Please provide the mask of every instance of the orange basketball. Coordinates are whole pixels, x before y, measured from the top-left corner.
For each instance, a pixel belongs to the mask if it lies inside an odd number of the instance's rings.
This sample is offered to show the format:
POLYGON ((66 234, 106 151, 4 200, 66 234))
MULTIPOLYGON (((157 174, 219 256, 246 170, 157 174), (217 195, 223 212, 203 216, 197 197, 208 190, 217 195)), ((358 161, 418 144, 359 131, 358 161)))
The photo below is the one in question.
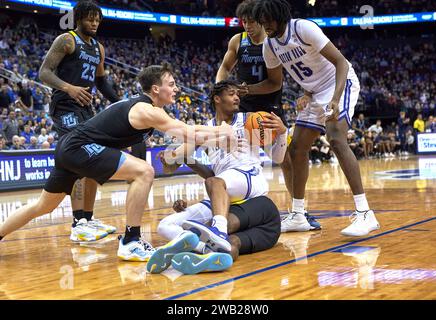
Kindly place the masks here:
POLYGON ((245 123, 245 128, 247 132, 247 138, 252 145, 257 145, 262 146, 270 145, 274 143, 276 136, 276 131, 269 129, 265 129, 261 123, 264 119, 264 117, 269 113, 262 111, 256 112, 251 114, 247 119, 245 123))

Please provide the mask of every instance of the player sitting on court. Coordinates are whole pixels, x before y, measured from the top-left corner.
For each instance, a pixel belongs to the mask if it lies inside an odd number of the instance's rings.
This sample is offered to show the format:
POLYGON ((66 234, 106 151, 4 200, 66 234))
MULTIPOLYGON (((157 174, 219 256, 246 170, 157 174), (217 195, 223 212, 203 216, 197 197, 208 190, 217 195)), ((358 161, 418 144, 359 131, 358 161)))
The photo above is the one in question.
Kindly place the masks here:
MULTIPOLYGON (((241 153, 237 156, 215 148, 207 150, 211 164, 211 168, 190 159, 186 162, 193 170, 205 179, 205 185, 209 198, 184 210, 182 206, 176 206, 176 211, 181 211, 163 219, 159 225, 158 232, 163 236, 173 241, 154 253, 147 266, 150 272, 158 273, 170 266, 173 255, 173 266, 185 273, 196 273, 208 266, 220 269, 227 268, 231 265, 230 252, 234 260, 240 254, 255 252, 268 249, 276 243, 280 233, 280 221, 278 210, 271 200, 265 197, 268 192, 268 183, 263 175, 258 146, 253 148, 244 140, 241 153), (186 253, 174 256, 177 252, 184 251, 185 241, 198 252, 204 253, 209 251, 222 252, 201 256, 186 253), (226 261, 228 265, 218 266, 212 263, 218 259, 226 261), (182 232, 186 228, 198 235, 199 239, 191 233, 182 232), (205 224, 211 222, 211 227, 205 224)), ((245 121, 248 114, 239 112, 238 83, 227 80, 216 83, 211 93, 211 104, 216 110, 216 118, 209 121, 208 125, 213 126, 223 121, 232 125, 240 140, 246 138, 245 121)), ((279 136, 273 146, 265 149, 275 163, 279 163, 283 161, 287 145, 287 130, 280 118, 273 114, 265 116, 264 126, 276 130, 279 136)), ((180 164, 170 165, 165 161, 167 157, 162 154, 160 158, 167 170, 176 170, 180 164)), ((181 149, 189 156, 194 150, 186 145, 182 145, 175 151, 176 155, 181 149)), ((165 153, 171 154, 172 150, 166 150, 165 153)))

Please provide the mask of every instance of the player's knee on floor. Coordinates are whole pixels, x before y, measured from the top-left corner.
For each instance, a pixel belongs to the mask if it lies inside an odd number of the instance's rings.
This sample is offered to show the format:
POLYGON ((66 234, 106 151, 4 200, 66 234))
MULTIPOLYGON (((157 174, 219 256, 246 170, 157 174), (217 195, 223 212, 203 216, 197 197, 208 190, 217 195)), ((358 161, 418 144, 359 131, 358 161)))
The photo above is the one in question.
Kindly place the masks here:
POLYGON ((233 261, 236 261, 239 256, 239 251, 241 246, 241 242, 239 238, 240 237, 230 235, 229 240, 229 241, 231 244, 231 251, 230 253, 233 259, 233 261))

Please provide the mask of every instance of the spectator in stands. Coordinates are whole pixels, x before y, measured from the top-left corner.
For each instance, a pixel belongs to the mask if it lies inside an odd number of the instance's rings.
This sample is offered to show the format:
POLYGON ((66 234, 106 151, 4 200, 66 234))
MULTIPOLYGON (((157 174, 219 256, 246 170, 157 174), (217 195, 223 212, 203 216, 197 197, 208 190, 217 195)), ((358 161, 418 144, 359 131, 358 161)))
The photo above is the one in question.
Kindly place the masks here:
POLYGON ((417 118, 414 122, 413 127, 414 128, 416 133, 421 133, 425 131, 425 123, 422 117, 422 114, 420 113, 418 113, 417 118))
POLYGON ((413 133, 412 130, 408 130, 406 133, 406 152, 408 152, 404 155, 408 155, 410 153, 415 153, 415 138, 413 133))
POLYGON ((377 136, 378 136, 379 134, 380 136, 383 131, 383 129, 381 125, 381 121, 379 118, 376 122, 376 124, 371 125, 368 130, 371 132, 376 132, 377 136))
POLYGON ((367 128, 367 122, 363 113, 360 113, 357 119, 354 120, 352 124, 352 128, 355 132, 355 133, 358 138, 362 138, 364 135, 364 133, 367 128))
POLYGON ((360 141, 360 140, 355 133, 355 131, 353 130, 349 130, 347 136, 347 140, 348 144, 356 157, 358 160, 364 157, 364 149, 361 144, 360 141))
POLYGON ((58 143, 56 143, 54 138, 53 135, 48 135, 47 141, 49 144, 49 148, 55 149, 56 148, 56 144, 58 143))
POLYGON ((50 143, 47 141, 43 142, 41 145, 41 149, 50 149, 50 143))
POLYGON ((33 102, 34 102, 33 106, 33 110, 38 111, 36 112, 44 111, 44 99, 45 97, 42 91, 38 86, 35 90, 35 91, 33 94, 33 102))
POLYGON ((374 140, 371 132, 367 130, 366 130, 364 134, 363 140, 364 150, 364 155, 366 159, 368 159, 373 156, 374 150, 374 140))
POLYGON ((6 147, 6 142, 3 136, 3 135, 0 134, 0 151, 4 150, 8 150, 7 145, 6 147))
POLYGON ((429 129, 431 133, 436 133, 436 119, 435 117, 431 117, 433 118, 432 122, 429 126, 429 129))
POLYGON ((20 136, 25 138, 25 142, 26 144, 30 144, 30 139, 34 134, 31 130, 30 126, 28 125, 24 125, 24 130, 22 131, 20 136))
POLYGON ((38 142, 38 141, 37 137, 33 136, 30 139, 30 143, 28 147, 26 148, 29 150, 35 150, 39 149, 38 142))
POLYGON ((17 107, 18 107, 27 112, 32 111, 34 106, 34 101, 32 93, 28 86, 28 84, 27 80, 21 82, 21 88, 18 93, 19 98, 17 101, 17 107))
POLYGON ((41 129, 41 133, 38 137, 38 144, 41 145, 42 145, 43 142, 47 141, 48 137, 47 132, 48 131, 44 128, 41 129))
POLYGON ((5 109, 7 110, 13 106, 13 101, 8 91, 8 86, 5 84, 4 83, 1 87, 0 96, 0 111, 1 109, 5 109))
POLYGON ((389 143, 389 147, 391 154, 395 154, 401 150, 401 145, 399 137, 395 132, 391 131, 388 133, 389 143))
POLYGON ((8 119, 6 119, 3 123, 3 134, 5 138, 7 143, 10 144, 12 143, 12 137, 15 135, 19 136, 19 125, 17 120, 15 111, 10 111, 9 114, 8 119))
POLYGON ((399 127, 399 134, 401 146, 401 150, 406 156, 407 154, 407 147, 406 134, 408 130, 410 127, 410 118, 406 118, 406 114, 405 110, 400 112, 400 117, 398 118, 397 123, 399 127))
POLYGON ((12 147, 11 145, 10 150, 25 150, 25 147, 21 144, 20 137, 18 135, 14 135, 12 138, 12 147))
POLYGON ((432 126, 434 126, 434 116, 430 115, 427 120, 426 123, 425 128, 425 132, 432 132, 432 126))

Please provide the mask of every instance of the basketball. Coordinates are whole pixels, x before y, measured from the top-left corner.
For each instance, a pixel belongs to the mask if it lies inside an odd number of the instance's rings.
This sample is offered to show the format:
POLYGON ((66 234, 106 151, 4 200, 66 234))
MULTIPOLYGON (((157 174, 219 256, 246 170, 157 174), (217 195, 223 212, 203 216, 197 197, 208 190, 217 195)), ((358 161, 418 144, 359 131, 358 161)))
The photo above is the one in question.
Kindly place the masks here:
POLYGON ((262 111, 256 112, 251 114, 247 119, 245 123, 245 128, 247 132, 247 137, 251 145, 258 145, 262 147, 273 144, 275 140, 277 134, 275 130, 265 129, 262 124, 262 121, 267 118, 264 117, 269 113, 262 111))

